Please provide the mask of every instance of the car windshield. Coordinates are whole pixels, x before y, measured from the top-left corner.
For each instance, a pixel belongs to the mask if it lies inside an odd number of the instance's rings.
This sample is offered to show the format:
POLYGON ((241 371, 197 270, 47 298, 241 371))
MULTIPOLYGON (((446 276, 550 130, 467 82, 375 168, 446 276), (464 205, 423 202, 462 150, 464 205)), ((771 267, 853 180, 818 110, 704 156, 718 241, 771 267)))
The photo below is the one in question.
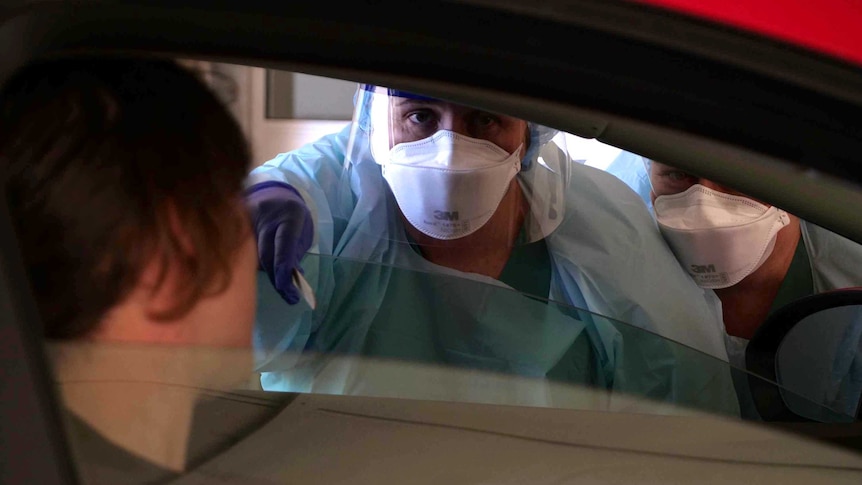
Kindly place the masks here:
MULTIPOLYGON (((300 394, 385 398, 666 416, 719 416, 723 419, 761 421, 757 389, 777 390, 805 410, 806 419, 836 426, 854 422, 859 389, 853 373, 836 377, 844 394, 838 399, 833 388, 816 392, 777 384, 774 376, 756 375, 746 370, 745 339, 728 333, 720 299, 712 288, 700 286, 658 225, 648 158, 535 123, 397 89, 242 66, 183 60, 184 65, 200 73, 251 136, 254 167, 245 183, 249 198, 288 186, 303 200, 314 226, 305 251, 285 276, 278 271, 281 234, 255 227, 258 247, 257 297, 252 349, 233 349, 52 342, 49 347, 64 404, 71 412, 65 421, 74 450, 101 444, 101 453, 142 428, 115 425, 146 413, 169 412, 164 407, 143 405, 127 415, 112 408, 110 395, 146 401, 156 395, 169 407, 185 409, 172 450, 154 450, 139 442, 133 454, 115 457, 141 467, 138 459, 215 470, 233 444, 257 433, 300 394), (499 210, 514 193, 513 209, 499 210), (452 174, 483 173, 475 180, 452 174), (170 358, 177 366, 156 364, 170 358)), ((825 269, 808 286, 782 295, 777 308, 815 290, 857 285, 847 282, 832 283, 825 269)), ((813 225, 803 228, 806 248, 815 248, 832 234, 813 225)), ((83 476, 105 472, 87 458, 80 460, 83 476)), ((840 257, 860 253, 848 240, 840 257)), ((685 176, 670 175, 672 182, 685 183, 685 176)))

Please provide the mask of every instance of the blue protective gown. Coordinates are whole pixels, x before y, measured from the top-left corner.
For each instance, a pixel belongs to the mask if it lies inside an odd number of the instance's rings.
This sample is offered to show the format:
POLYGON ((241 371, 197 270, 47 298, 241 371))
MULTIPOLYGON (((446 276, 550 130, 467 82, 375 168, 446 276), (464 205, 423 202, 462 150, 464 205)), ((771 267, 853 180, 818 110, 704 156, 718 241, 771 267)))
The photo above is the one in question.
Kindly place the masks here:
MULTIPOLYGON (((565 194, 565 219, 545 240, 551 265, 549 299, 559 304, 550 304, 514 291, 495 279, 434 265, 403 240, 404 229, 377 163, 355 163, 344 178, 346 149, 350 127, 264 164, 250 173, 248 185, 276 179, 296 187, 308 203, 317 226, 314 244, 301 266, 316 292, 318 307, 313 313, 304 303, 291 306, 282 301, 261 272, 255 341, 265 390, 386 395, 394 380, 374 384, 386 371, 368 369, 374 358, 475 369, 522 377, 539 377, 649 396, 660 400, 733 414, 739 412, 726 366, 718 299, 694 285, 668 249, 640 200, 616 179, 595 168, 572 163, 571 184, 565 194), (656 333, 697 350, 656 337, 656 333), (600 314, 629 324, 614 322, 588 312, 600 314)), ((476 375, 462 373, 448 384, 434 387, 434 378, 425 376, 419 397, 474 400, 502 403, 565 406, 558 390, 549 390, 541 380, 509 382, 487 390, 488 380, 476 386, 476 375)))

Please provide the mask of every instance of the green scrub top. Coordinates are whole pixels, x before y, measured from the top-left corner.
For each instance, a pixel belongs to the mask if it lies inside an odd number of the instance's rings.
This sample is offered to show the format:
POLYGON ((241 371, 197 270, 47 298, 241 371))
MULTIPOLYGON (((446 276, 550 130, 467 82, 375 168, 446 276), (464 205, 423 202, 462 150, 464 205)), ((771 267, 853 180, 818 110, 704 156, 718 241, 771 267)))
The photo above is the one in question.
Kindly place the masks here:
POLYGON ((516 246, 513 250, 499 278, 502 282, 522 293, 545 298, 549 297, 551 274, 551 261, 544 238, 528 244, 516 246))
MULTIPOLYGON (((523 227, 507 262, 500 275, 499 280, 514 289, 524 294, 545 298, 549 297, 551 281, 551 262, 545 238, 526 244, 519 243, 527 237, 523 227)), ((421 251, 416 243, 411 240, 410 245, 416 254, 421 255, 421 251)))
POLYGON ((769 312, 770 315, 787 304, 800 298, 814 294, 814 286, 811 268, 807 250, 805 246, 803 238, 800 236, 792 261, 777 293, 769 312))

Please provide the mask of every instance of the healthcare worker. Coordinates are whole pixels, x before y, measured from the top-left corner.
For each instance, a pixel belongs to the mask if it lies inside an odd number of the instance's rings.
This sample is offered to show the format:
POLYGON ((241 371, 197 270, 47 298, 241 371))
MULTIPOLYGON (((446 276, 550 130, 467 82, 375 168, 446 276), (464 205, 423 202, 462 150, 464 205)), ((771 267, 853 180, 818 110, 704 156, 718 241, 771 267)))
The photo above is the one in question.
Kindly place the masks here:
POLYGON ((722 302, 726 346, 731 364, 745 369, 745 352, 748 342, 765 319, 778 308, 804 296, 840 288, 862 286, 862 246, 850 240, 803 220, 778 208, 761 202, 708 179, 700 178, 670 166, 625 152, 607 168, 632 187, 653 210, 658 227, 684 268, 699 286, 713 290, 722 302))
MULTIPOLYGON (((262 276, 256 336, 264 389, 342 393, 386 393, 372 382, 386 372, 368 370, 372 358, 451 365, 530 377, 553 378, 735 413, 735 397, 727 391, 727 370, 713 356, 724 358, 717 299, 693 285, 665 245, 639 200, 617 180, 601 171, 572 162, 552 140, 557 132, 541 125, 432 98, 364 84, 357 91, 354 121, 343 131, 269 161, 249 174, 247 196, 257 233, 262 276), (295 269, 300 267, 315 292, 315 310, 302 298, 295 269), (654 334, 677 340, 706 354, 667 342, 654 334)), ((433 391, 435 379, 421 381, 422 397, 481 400, 519 404, 548 404, 556 393, 527 386, 490 389, 470 375, 459 385, 433 391)), ((379 386, 394 386, 389 378, 379 386)))

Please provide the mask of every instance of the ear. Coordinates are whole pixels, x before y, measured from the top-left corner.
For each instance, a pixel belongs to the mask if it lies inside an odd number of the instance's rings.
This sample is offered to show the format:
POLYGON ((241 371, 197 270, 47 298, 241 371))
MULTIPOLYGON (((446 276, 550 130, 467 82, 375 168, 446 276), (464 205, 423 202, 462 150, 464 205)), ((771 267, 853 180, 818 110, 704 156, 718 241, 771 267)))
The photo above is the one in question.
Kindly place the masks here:
POLYGON ((153 253, 141 273, 137 287, 146 301, 146 308, 148 315, 167 315, 178 306, 183 296, 187 294, 183 286, 190 280, 188 272, 190 266, 184 263, 194 256, 194 246, 190 235, 184 228, 174 202, 168 202, 161 208, 162 216, 167 224, 167 231, 162 233, 156 241, 153 253))
POLYGON ((162 315, 174 309, 178 302, 176 289, 180 280, 177 276, 177 266, 166 262, 158 255, 154 255, 145 265, 138 282, 126 298, 118 303, 107 312, 97 327, 88 337, 94 340, 120 342, 167 343, 183 341, 185 330, 181 317, 174 320, 155 319, 153 315, 162 315))

